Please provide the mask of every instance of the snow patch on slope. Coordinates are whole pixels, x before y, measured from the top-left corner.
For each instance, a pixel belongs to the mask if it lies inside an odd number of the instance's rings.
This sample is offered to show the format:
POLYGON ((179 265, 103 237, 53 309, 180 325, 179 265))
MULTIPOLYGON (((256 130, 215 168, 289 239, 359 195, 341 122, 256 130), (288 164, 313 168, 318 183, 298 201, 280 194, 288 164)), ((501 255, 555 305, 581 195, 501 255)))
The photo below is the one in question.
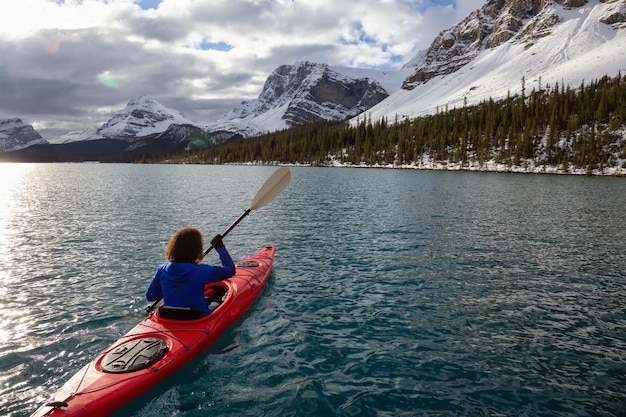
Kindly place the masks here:
MULTIPOLYGON (((413 118, 465 105, 472 105, 491 98, 498 100, 521 92, 524 77, 526 92, 557 83, 578 87, 583 80, 589 81, 606 75, 613 76, 626 71, 626 29, 618 29, 599 21, 612 5, 593 1, 579 8, 570 9, 554 4, 546 8, 543 13, 555 13, 561 18, 561 22, 552 27, 550 36, 522 39, 519 35, 496 48, 484 50, 472 61, 454 73, 436 77, 416 86, 413 90, 399 90, 366 112, 373 122, 385 118, 391 122, 396 118, 413 118)), ((359 120, 358 116, 352 122, 359 120)))
POLYGON ((94 139, 94 136, 96 136, 98 130, 98 126, 91 126, 81 131, 73 131, 55 138, 47 140, 51 144, 62 144, 81 141, 86 141, 94 139))

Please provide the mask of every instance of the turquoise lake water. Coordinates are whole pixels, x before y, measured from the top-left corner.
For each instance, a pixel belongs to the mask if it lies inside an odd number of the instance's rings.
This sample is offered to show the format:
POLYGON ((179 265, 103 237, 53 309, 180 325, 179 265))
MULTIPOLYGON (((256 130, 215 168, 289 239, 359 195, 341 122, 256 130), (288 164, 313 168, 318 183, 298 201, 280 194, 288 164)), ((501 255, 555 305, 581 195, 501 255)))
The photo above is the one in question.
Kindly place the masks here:
MULTIPOLYGON (((236 260, 272 242, 277 246, 275 265, 267 287, 252 309, 198 360, 120 414, 132 416, 626 416, 626 178, 292 167, 291 185, 268 206, 252 212, 224 241, 236 260)), ((0 164, 0 416, 28 416, 73 374, 144 317, 146 285, 161 262, 168 237, 179 227, 198 227, 207 238, 227 228, 246 208, 274 167, 83 164, 0 164)), ((215 264, 219 259, 212 252, 205 261, 215 264)))

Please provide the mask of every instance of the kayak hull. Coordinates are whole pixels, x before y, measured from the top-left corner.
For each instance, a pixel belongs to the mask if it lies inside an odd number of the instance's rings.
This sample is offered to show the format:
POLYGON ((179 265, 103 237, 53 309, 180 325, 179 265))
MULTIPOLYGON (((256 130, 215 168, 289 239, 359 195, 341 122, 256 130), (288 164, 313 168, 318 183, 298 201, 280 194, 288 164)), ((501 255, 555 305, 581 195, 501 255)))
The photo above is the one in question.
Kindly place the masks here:
POLYGON ((207 285, 205 292, 209 296, 222 298, 221 304, 209 316, 191 320, 175 320, 163 318, 160 310, 152 313, 70 378, 52 397, 34 413, 31 417, 58 417, 62 416, 83 417, 106 416, 114 412, 154 387, 205 351, 234 323, 244 314, 259 296, 270 274, 273 264, 275 247, 271 244, 255 254, 237 263, 236 274, 227 280, 207 285))

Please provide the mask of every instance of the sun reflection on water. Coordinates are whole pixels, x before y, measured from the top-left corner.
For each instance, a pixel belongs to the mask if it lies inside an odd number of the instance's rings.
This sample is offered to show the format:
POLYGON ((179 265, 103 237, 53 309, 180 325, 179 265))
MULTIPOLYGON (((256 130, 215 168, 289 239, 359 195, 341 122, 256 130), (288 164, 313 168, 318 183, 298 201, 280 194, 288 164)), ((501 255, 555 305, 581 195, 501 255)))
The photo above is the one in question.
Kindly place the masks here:
POLYGON ((0 163, 0 201, 3 209, 0 213, 4 212, 11 201, 11 198, 14 193, 19 190, 19 184, 27 173, 34 169, 35 164, 29 163, 0 163))
POLYGON ((28 343, 24 346, 19 346, 10 342, 26 332, 32 324, 30 310, 23 307, 25 294, 16 290, 15 264, 12 259, 15 253, 12 248, 19 233, 15 226, 17 218, 23 214, 23 203, 22 198, 28 187, 26 185, 28 174, 34 170, 35 164, 11 163, 0 163, 0 260, 0 309, 2 313, 0 317, 0 363, 5 371, 20 372, 24 365, 20 363, 23 357, 21 352, 28 350, 28 343))
POLYGON ((23 181, 27 174, 34 169, 35 164, 19 163, 0 163, 0 256, 5 255, 10 243, 10 223, 12 218, 18 210, 19 203, 16 201, 22 190, 23 181))
POLYGON ((0 299, 6 300, 11 294, 7 294, 11 274, 9 270, 3 267, 12 263, 7 260, 10 258, 12 241, 15 235, 12 225, 17 214, 21 211, 19 197, 23 192, 24 184, 24 180, 28 173, 34 169, 35 164, 11 163, 0 163, 0 259, 5 260, 0 266, 0 299))

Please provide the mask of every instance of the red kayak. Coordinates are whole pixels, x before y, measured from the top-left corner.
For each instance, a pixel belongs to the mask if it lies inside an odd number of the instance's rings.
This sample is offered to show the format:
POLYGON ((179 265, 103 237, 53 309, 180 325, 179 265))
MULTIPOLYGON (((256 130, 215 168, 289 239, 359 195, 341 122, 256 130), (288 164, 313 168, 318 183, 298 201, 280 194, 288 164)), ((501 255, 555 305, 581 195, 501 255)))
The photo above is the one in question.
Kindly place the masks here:
POLYGON ((208 316, 199 318, 194 315, 195 311, 162 306, 150 315, 79 371, 55 393, 53 397, 36 411, 33 416, 87 416, 91 417, 106 416, 119 409, 152 388, 195 358, 208 348, 237 320, 244 314, 259 296, 267 280, 273 265, 275 247, 272 245, 237 263, 236 274, 227 280, 207 285, 204 295, 215 300, 221 300, 221 304, 208 316))

